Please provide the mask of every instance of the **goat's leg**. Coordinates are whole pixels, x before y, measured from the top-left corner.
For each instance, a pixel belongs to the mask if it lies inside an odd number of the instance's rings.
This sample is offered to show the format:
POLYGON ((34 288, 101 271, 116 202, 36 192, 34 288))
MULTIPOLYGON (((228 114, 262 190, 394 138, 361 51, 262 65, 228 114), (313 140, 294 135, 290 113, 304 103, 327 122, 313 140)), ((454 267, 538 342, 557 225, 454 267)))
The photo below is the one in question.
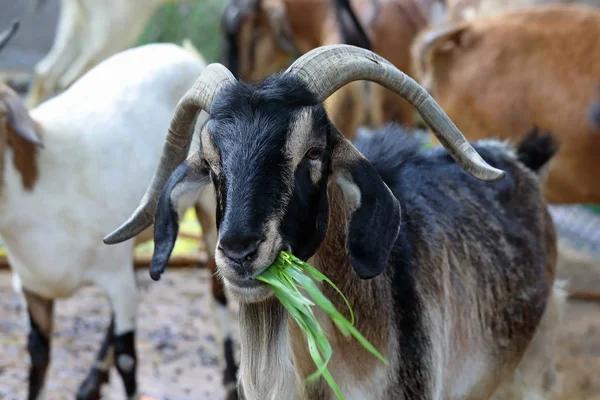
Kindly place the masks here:
POLYGON ((114 351, 113 347, 114 333, 114 317, 111 315, 111 322, 99 351, 96 357, 95 363, 77 392, 77 400, 99 400, 101 397, 101 389, 102 385, 109 382, 109 373, 114 361, 114 351))
POLYGON ((97 284, 104 289, 109 298, 114 318, 114 328, 112 332, 112 344, 115 365, 122 379, 128 400, 137 398, 137 358, 135 344, 135 333, 138 293, 133 266, 133 243, 131 247, 125 246, 118 250, 124 253, 117 257, 113 254, 107 254, 103 259, 105 265, 99 266, 101 273, 97 280, 97 284), (114 262, 109 264, 108 259, 114 262))
POLYGON ((30 330, 27 347, 30 357, 28 400, 40 400, 45 398, 44 386, 50 359, 50 350, 51 336, 53 325, 54 301, 43 298, 23 288, 23 293, 27 303, 27 307, 30 323, 30 330))
MULTIPOLYGON (((88 16, 94 15, 87 19, 86 31, 88 41, 58 80, 58 86, 60 90, 65 90, 73 84, 78 79, 98 63, 104 60, 108 55, 105 50, 110 41, 115 39, 109 34, 112 30, 110 26, 115 24, 115 17, 110 10, 111 4, 100 8, 92 5, 97 2, 82 2, 82 13, 88 16)), ((116 6, 113 2, 112 7, 116 6)))
POLYGON ((76 2, 63 0, 61 3, 61 13, 53 45, 51 49, 43 59, 37 63, 34 69, 34 76, 27 99, 27 107, 33 108, 50 96, 54 95, 57 89, 57 81, 75 59, 81 50, 82 42, 81 38, 85 36, 83 29, 86 23, 85 21, 86 17, 82 12, 81 6, 76 2))

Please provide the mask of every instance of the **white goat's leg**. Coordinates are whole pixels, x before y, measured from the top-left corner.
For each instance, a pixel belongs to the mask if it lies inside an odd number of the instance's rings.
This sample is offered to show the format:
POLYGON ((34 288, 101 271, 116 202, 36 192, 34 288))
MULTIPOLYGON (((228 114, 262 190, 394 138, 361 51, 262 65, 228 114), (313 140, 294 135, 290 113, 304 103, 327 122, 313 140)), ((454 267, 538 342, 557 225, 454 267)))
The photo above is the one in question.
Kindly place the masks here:
POLYGON ((491 400, 549 400, 554 392, 560 392, 560 378, 555 368, 554 351, 563 316, 566 299, 566 293, 561 282, 556 282, 537 331, 534 337, 511 379, 500 386, 491 400))
POLYGON ((27 346, 30 357, 30 361, 28 391, 28 400, 42 400, 46 399, 45 390, 45 381, 50 361, 50 351, 51 335, 53 327, 54 305, 54 300, 43 298, 29 291, 25 288, 21 288, 27 304, 27 310, 30 322, 30 330, 28 338, 27 346))
POLYGON ((104 57, 102 57, 103 49, 107 47, 107 42, 114 40, 120 40, 111 35, 111 24, 115 24, 115 19, 110 8, 110 4, 100 7, 97 2, 92 3, 82 2, 83 13, 90 16, 86 19, 87 24, 85 28, 85 46, 82 47, 76 58, 58 80, 58 89, 65 90, 97 63, 103 61, 104 57))
MULTIPOLYGON (((135 332, 138 301, 138 292, 133 265, 133 242, 125 245, 118 249, 111 248, 116 254, 108 254, 108 250, 102 258, 104 264, 97 267, 96 282, 105 292, 109 298, 113 315, 112 332, 110 333, 115 365, 123 381, 128 400, 138 399, 137 376, 137 360, 135 342, 135 332)), ((112 356, 111 351, 107 349, 104 361, 109 360, 112 356)))
POLYGON ((61 13, 53 45, 50 51, 42 60, 38 62, 34 69, 34 78, 28 95, 27 104, 28 108, 33 108, 50 96, 54 95, 57 89, 57 82, 60 77, 74 61, 81 50, 82 45, 82 41, 85 37, 85 33, 83 29, 86 23, 86 17, 78 1, 72 0, 62 0, 61 5, 61 13))

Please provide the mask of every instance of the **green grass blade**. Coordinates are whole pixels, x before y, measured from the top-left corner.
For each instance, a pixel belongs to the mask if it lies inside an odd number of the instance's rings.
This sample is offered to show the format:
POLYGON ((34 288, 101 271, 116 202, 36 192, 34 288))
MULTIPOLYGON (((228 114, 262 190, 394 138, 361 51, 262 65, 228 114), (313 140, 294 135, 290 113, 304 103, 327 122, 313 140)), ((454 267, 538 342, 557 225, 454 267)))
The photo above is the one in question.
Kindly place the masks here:
POLYGON ((312 311, 312 307, 316 306, 329 316, 336 326, 344 336, 351 336, 359 342, 362 346, 385 364, 390 364, 361 333, 354 327, 355 317, 348 300, 335 284, 321 272, 289 253, 281 252, 276 261, 265 271, 255 278, 272 287, 274 293, 306 336, 308 351, 317 369, 305 379, 306 384, 310 384, 321 378, 325 380, 339 400, 344 399, 340 389, 327 367, 333 355, 333 349, 326 335, 312 311), (324 295, 316 282, 329 284, 342 298, 349 312, 351 321, 347 320, 336 308, 334 304, 324 295))

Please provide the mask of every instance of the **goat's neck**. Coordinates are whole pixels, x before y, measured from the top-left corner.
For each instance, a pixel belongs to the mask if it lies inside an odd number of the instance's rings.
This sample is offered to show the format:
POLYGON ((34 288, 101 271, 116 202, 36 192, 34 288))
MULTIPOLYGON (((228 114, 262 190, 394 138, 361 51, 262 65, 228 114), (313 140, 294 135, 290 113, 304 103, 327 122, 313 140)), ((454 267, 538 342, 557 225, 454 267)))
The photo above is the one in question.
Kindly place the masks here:
MULTIPOLYGON (((387 368, 352 338, 345 338, 323 313, 315 307, 314 311, 333 348, 333 357, 328 368, 348 399, 363 398, 368 393, 376 398, 384 398, 388 376, 393 376, 396 344, 393 334, 391 288, 386 274, 370 280, 360 280, 353 269, 346 251, 348 212, 344 207, 343 197, 337 185, 330 185, 329 192, 330 204, 329 227, 326 238, 313 258, 309 262, 330 278, 346 296, 353 309, 356 319, 355 326, 393 365, 387 368)), ((314 372, 316 367, 308 351, 306 338, 278 300, 273 298, 259 303, 240 303, 240 329, 241 345, 240 378, 244 400, 299 399, 323 400, 332 398, 333 394, 324 381, 305 389, 303 384, 304 378, 314 372)), ((327 285, 322 285, 323 292, 346 317, 350 318, 344 302, 336 291, 327 285)))
MULTIPOLYGON (((356 388, 363 387, 366 392, 382 390, 385 385, 382 381, 393 368, 396 344, 394 332, 391 288, 388 277, 384 274, 371 280, 362 280, 356 275, 349 258, 346 248, 347 229, 349 212, 345 207, 345 202, 338 185, 330 184, 329 189, 330 209, 328 229, 325 239, 315 255, 309 262, 333 281, 347 298, 355 314, 355 326, 392 364, 392 368, 386 369, 382 363, 367 351, 353 338, 345 338, 324 313, 315 308, 314 312, 322 326, 328 333, 328 338, 333 348, 333 357, 328 368, 347 397, 360 396, 356 388), (370 385, 381 385, 380 389, 369 389, 370 385)), ((289 327, 295 367, 302 380, 316 370, 307 348, 306 340, 296 324, 290 321, 289 327)), ((322 290, 340 312, 349 320, 350 315, 342 298, 330 285, 322 284, 322 290)), ((309 390, 308 399, 329 399, 329 390, 324 389, 322 382, 309 390)))

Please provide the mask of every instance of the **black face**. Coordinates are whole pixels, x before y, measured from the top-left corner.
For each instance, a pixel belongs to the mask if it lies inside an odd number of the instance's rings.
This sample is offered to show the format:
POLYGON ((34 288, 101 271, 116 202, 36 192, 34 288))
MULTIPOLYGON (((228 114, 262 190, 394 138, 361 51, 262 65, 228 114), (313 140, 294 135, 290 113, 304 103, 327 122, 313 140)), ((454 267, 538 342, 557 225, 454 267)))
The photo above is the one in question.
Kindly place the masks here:
POLYGON ((295 78, 271 77, 255 88, 241 84, 225 89, 216 99, 210 112, 211 118, 201 135, 202 155, 209 168, 217 197, 217 225, 219 236, 216 259, 221 272, 229 282, 241 286, 258 284, 253 278, 269 266, 281 250, 290 251, 300 258, 307 259, 312 256, 323 239, 326 230, 328 209, 326 187, 330 164, 329 150, 331 126, 323 108, 295 78))
POLYGON ((400 211, 398 203, 371 164, 330 123, 323 108, 298 77, 283 74, 270 76, 256 87, 237 82, 225 88, 218 94, 209 111, 211 117, 201 132, 200 148, 174 171, 165 186, 158 202, 155 215, 155 248, 151 269, 152 278, 158 279, 173 248, 178 230, 178 210, 182 205, 182 198, 195 199, 203 186, 212 181, 216 195, 216 221, 219 234, 215 258, 219 271, 233 295, 243 302, 262 301, 273 294, 270 288, 254 278, 270 266, 282 250, 289 251, 306 260, 314 254, 324 239, 329 223, 328 184, 337 184, 336 215, 348 216, 348 222, 333 228, 346 230, 346 251, 357 275, 364 279, 375 277, 385 269, 391 249, 399 230, 400 211))

